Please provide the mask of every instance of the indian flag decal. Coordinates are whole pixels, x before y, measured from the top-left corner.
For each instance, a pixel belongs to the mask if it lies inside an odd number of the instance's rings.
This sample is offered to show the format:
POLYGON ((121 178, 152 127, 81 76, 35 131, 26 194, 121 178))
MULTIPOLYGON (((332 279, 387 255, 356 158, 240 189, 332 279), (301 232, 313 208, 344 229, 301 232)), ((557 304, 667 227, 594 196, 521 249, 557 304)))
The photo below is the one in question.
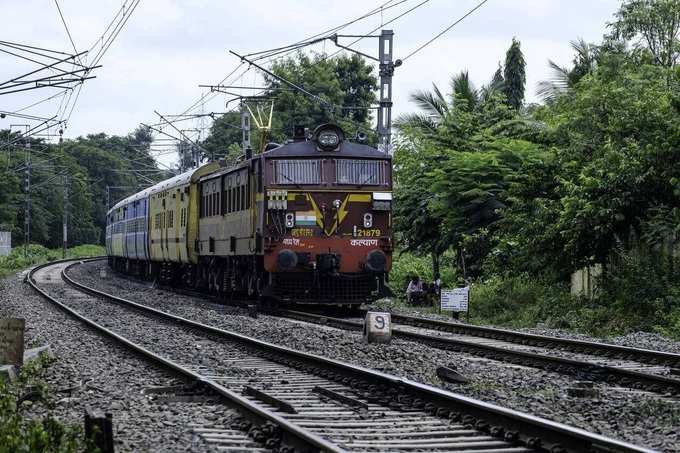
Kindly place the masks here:
POLYGON ((314 211, 304 211, 302 212, 296 212, 295 217, 295 221, 296 225, 305 226, 316 226, 316 215, 314 211))

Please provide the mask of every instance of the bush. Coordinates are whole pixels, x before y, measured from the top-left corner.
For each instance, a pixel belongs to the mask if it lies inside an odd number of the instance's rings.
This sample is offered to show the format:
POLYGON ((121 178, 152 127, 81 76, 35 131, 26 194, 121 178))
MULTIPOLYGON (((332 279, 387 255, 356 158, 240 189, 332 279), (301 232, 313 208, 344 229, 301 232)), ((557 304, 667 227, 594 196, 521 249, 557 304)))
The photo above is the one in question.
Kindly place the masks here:
POLYGON ((552 328, 566 328, 601 337, 620 335, 633 331, 657 332, 675 338, 680 338, 680 282, 676 269, 680 269, 680 262, 675 258, 638 247, 632 250, 617 249, 598 281, 595 298, 591 300, 572 296, 566 283, 553 283, 548 279, 528 275, 510 276, 496 276, 473 286, 470 298, 470 314, 472 322, 518 328, 533 327, 540 323, 552 328))
POLYGON ((474 284, 470 294, 470 318, 472 322, 497 325, 517 328, 532 327, 542 323, 549 327, 562 328, 574 327, 578 319, 578 313, 583 306, 583 301, 570 295, 569 290, 565 285, 552 285, 541 281, 534 277, 523 275, 511 277, 494 277, 482 283, 474 284))
POLYGON ((49 364, 50 359, 42 358, 24 367, 21 372, 20 377, 15 383, 6 383, 0 379, 0 453, 27 452, 41 452, 45 451, 66 453, 83 451, 85 446, 82 440, 81 428, 74 426, 68 426, 49 416, 39 419, 27 419, 22 414, 27 395, 31 395, 32 400, 46 400, 47 388, 39 378, 41 371, 49 364))
POLYGON ((624 333, 632 330, 655 331, 680 339, 680 284, 678 272, 680 261, 671 255, 656 252, 637 245, 633 250, 616 249, 600 280, 598 294, 595 301, 603 312, 601 329, 607 332, 624 333))
MULTIPOLYGON (((26 254, 23 246, 15 247, 8 256, 0 257, 0 276, 5 275, 45 262, 57 260, 62 258, 62 249, 48 249, 42 245, 34 244, 30 244, 26 254)), ((105 255, 105 247, 98 245, 79 245, 67 250, 67 258, 76 258, 94 256, 105 255)))

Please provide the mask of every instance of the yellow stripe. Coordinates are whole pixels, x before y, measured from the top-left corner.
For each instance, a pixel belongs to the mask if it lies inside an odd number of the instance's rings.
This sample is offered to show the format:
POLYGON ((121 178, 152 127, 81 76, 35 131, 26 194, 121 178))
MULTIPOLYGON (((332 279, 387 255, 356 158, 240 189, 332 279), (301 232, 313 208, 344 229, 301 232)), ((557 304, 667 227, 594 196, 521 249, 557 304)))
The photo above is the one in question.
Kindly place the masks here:
POLYGON ((370 202, 372 197, 371 198, 371 194, 350 194, 348 200, 350 202, 370 202))

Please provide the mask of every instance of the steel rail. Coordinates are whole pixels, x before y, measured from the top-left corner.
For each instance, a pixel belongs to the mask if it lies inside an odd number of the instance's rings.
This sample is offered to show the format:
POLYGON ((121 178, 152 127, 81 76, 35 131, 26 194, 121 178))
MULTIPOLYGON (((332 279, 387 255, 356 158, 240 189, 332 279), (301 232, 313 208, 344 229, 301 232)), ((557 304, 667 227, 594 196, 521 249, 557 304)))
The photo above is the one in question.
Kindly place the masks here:
POLYGON ((535 416, 481 401, 428 385, 332 359, 295 350, 194 321, 143 305, 90 287, 74 280, 67 275, 68 268, 63 270, 62 275, 66 282, 79 290, 169 320, 196 330, 258 349, 276 361, 293 366, 298 362, 306 372, 345 383, 351 383, 353 387, 378 394, 396 404, 402 403, 405 396, 412 400, 413 407, 424 409, 430 413, 442 416, 448 415, 451 420, 462 420, 465 424, 516 445, 537 449, 535 451, 557 453, 599 451, 622 452, 652 452, 649 449, 535 416))
POLYGON ((662 364, 671 367, 680 367, 680 354, 590 341, 555 337, 514 331, 505 329, 436 320, 395 313, 391 313, 392 320, 398 323, 406 324, 418 327, 424 327, 448 332, 506 341, 526 345, 542 347, 554 347, 568 350, 574 352, 620 358, 624 358, 644 363, 656 365, 662 364))
MULTIPOLYGON (((659 393, 680 394, 680 380, 664 376, 629 370, 607 365, 537 353, 517 350, 463 340, 414 332, 392 327, 392 335, 398 338, 412 340, 446 350, 452 350, 516 364, 535 367, 565 374, 576 375, 595 381, 603 381, 636 389, 642 389, 659 393)), ((346 329, 357 330, 363 330, 363 322, 331 317, 303 312, 288 310, 281 310, 280 314, 292 318, 324 324, 346 329)))
MULTIPOLYGON (((205 386, 224 398, 237 410, 251 420, 261 424, 270 422, 280 427, 286 435, 282 438, 282 443, 292 444, 302 448, 306 451, 326 451, 339 453, 345 451, 330 443, 311 432, 254 403, 214 381, 205 377, 162 356, 158 355, 97 323, 60 302, 37 284, 33 277, 34 273, 39 270, 53 265, 73 261, 72 259, 66 259, 43 264, 32 269, 27 276, 28 283, 41 295, 67 313, 97 331, 115 340, 146 359, 168 370, 205 386)), ((79 287, 62 270, 62 275, 67 283, 77 288, 79 287)), ((93 291, 82 289, 80 290, 92 294, 93 291)), ((81 262, 79 260, 66 268, 81 262)), ((96 294, 102 297, 110 297, 102 294, 96 294)))

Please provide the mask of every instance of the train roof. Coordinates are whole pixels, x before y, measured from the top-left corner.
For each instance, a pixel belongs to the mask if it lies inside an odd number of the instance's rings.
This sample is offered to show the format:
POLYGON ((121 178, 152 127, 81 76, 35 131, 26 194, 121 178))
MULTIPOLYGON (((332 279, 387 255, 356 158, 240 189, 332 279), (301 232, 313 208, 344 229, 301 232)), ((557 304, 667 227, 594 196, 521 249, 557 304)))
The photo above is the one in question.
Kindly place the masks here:
POLYGON ((154 185, 132 195, 118 202, 108 211, 109 213, 114 210, 133 202, 147 197, 154 194, 175 186, 188 184, 193 178, 197 178, 208 172, 214 171, 220 168, 218 164, 213 162, 204 165, 196 169, 192 169, 168 179, 162 181, 154 185))
MULTIPOLYGON (((325 151, 318 148, 316 140, 301 140, 287 143, 254 156, 253 159, 263 158, 303 158, 326 157, 380 159, 392 159, 390 155, 382 152, 375 148, 365 144, 343 140, 336 151, 325 151)), ((130 196, 116 203, 108 212, 123 206, 175 186, 187 184, 191 181, 195 181, 206 177, 229 172, 247 166, 249 161, 242 161, 226 169, 217 162, 210 163, 165 180, 130 196)))
POLYGON ((346 140, 341 143, 337 151, 322 151, 318 149, 315 141, 311 140, 295 141, 264 152, 262 155, 266 158, 314 157, 336 157, 341 158, 345 157, 358 158, 381 159, 391 159, 390 155, 382 152, 373 147, 363 144, 346 141, 346 140))

